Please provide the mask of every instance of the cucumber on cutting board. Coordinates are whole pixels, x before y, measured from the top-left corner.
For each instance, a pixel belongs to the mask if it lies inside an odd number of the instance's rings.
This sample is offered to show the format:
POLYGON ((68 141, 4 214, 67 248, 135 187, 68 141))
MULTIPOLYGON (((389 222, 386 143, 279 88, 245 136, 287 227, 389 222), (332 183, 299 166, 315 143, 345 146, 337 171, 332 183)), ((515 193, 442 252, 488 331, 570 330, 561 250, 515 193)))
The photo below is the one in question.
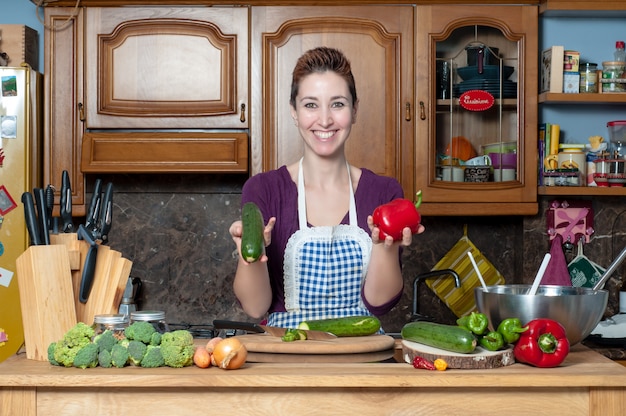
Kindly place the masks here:
POLYGON ((401 335, 402 339, 407 340, 452 352, 465 353, 472 353, 476 349, 477 341, 476 336, 466 329, 459 326, 448 325, 424 321, 406 323, 401 330, 401 335))
POLYGON ((304 321, 299 324, 298 328, 305 330, 314 330, 328 332, 340 337, 345 337, 366 336, 374 334, 379 330, 381 325, 379 319, 373 316, 364 315, 362 316, 357 316, 334 318, 304 321))
POLYGON ((264 238, 263 234, 264 228, 263 217, 257 205, 252 202, 246 202, 242 208, 242 227, 241 250, 242 258, 247 262, 251 263, 259 260, 263 253, 264 245, 264 238))

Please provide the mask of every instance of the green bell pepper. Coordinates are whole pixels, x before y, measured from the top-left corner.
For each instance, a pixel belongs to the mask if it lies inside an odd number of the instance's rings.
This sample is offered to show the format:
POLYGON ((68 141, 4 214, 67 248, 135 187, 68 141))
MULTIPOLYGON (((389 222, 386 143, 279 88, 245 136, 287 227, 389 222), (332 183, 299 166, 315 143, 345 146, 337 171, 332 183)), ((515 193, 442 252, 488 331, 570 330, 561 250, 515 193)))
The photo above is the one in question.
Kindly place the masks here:
POLYGON ((498 326, 497 331, 501 334, 503 338, 505 343, 511 344, 516 342, 519 340, 521 333, 522 333, 528 330, 528 326, 523 327, 519 318, 507 318, 501 322, 498 326))
POLYGON ((489 322, 487 316, 482 313, 473 311, 468 315, 463 316, 456 321, 457 325, 467 329, 473 333, 480 336, 484 334, 487 330, 489 322))
POLYGON ((500 349, 505 345, 504 340, 502 334, 496 331, 491 331, 479 338, 479 342, 480 346, 490 351, 496 351, 500 349))

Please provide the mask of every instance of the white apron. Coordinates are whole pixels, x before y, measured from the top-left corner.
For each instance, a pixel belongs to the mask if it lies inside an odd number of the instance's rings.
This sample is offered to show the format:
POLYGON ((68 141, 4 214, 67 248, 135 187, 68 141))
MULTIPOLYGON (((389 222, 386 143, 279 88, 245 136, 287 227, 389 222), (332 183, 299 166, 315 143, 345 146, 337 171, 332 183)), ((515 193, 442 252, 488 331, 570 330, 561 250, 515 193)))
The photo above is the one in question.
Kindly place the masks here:
POLYGON ((348 171, 350 191, 349 223, 332 226, 308 227, 302 161, 300 159, 298 178, 298 204, 299 230, 290 237, 285 250, 284 261, 284 284, 286 312, 277 312, 270 314, 267 325, 291 328, 295 328, 301 321, 360 315, 370 315, 361 298, 361 292, 370 258, 372 243, 370 236, 358 226, 355 201, 349 166, 348 171))

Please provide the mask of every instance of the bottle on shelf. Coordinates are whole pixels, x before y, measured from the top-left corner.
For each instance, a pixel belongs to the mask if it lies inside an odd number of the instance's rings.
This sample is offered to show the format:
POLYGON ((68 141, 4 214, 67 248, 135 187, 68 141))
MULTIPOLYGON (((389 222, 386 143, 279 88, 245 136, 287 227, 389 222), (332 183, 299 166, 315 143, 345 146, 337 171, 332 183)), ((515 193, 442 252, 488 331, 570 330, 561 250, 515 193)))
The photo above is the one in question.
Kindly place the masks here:
POLYGON ((624 62, 626 62, 626 58, 625 43, 624 41, 617 41, 616 44, 616 49, 614 53, 614 57, 615 61, 624 62))

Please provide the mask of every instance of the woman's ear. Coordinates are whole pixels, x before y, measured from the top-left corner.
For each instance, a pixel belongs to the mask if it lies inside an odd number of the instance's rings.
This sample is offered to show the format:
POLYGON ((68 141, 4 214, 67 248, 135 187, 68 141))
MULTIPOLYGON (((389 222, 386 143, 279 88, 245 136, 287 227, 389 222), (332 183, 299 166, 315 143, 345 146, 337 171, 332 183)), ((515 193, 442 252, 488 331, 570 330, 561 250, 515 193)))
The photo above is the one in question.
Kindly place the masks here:
POLYGON ((298 126, 297 115, 297 113, 294 107, 292 105, 290 108, 291 116, 293 120, 295 126, 298 126))

